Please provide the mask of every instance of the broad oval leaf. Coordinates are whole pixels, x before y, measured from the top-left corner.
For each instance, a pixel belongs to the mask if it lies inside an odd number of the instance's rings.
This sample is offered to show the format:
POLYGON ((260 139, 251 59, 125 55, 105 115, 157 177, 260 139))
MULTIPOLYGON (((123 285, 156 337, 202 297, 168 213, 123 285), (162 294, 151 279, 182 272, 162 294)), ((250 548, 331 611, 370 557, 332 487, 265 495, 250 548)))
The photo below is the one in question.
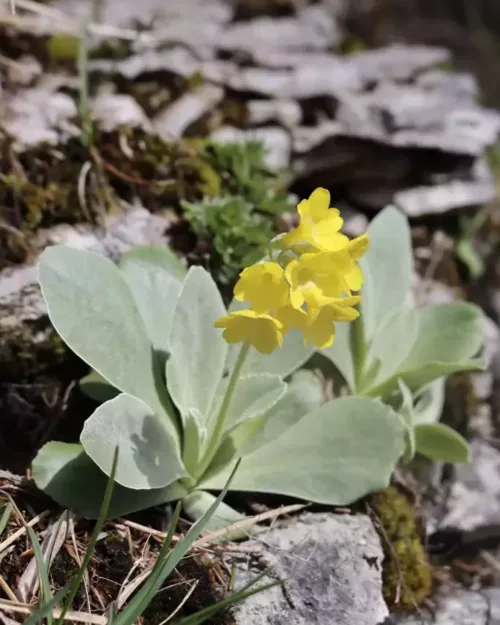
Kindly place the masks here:
POLYGON ((387 315, 404 304, 410 289, 413 261, 410 226, 407 219, 395 206, 389 206, 383 210, 371 221, 368 231, 370 242, 370 247, 360 262, 365 279, 365 283, 362 289, 361 316, 365 330, 365 337, 367 341, 372 340, 377 329, 387 315))
MULTIPOLYGON (((362 398, 352 397, 334 400, 314 410, 271 443, 261 447, 243 459, 231 485, 232 490, 264 492, 281 494, 330 505, 347 505, 370 492, 383 488, 389 483, 390 477, 398 459, 404 451, 406 426, 389 407, 378 401, 362 398)), ((220 490, 231 471, 226 467, 220 473, 209 478, 199 486, 204 489, 220 490)))
MULTIPOLYGON (((186 495, 182 501, 184 511, 189 518, 195 521, 203 517, 216 499, 214 495, 205 491, 196 490, 186 495)), ((240 521, 246 516, 238 512, 222 501, 206 526, 206 531, 215 531, 229 526, 233 523, 240 521)), ((233 534, 230 539, 236 539, 233 534)), ((244 539, 244 535, 239 537, 244 539)))
POLYGON ((39 278, 50 319, 59 334, 72 350, 92 367, 110 383, 121 391, 140 398, 153 408, 162 409, 156 389, 152 348, 145 326, 133 297, 119 269, 109 260, 92 252, 61 246, 55 246, 46 249, 41 255, 39 265, 39 278))
POLYGON ((320 379, 312 372, 307 370, 300 370, 292 378, 286 391, 276 403, 263 414, 255 418, 242 423, 233 430, 230 437, 233 449, 242 457, 251 453, 260 447, 270 443, 294 425, 309 412, 322 403, 323 397, 323 386, 320 379))
MULTIPOLYGON (((41 448, 32 465, 33 477, 37 486, 61 506, 70 509, 87 518, 95 520, 99 515, 108 478, 89 457, 81 444, 73 444, 58 442, 49 442, 41 448)), ((185 489, 177 482, 165 488, 142 490, 132 490, 115 483, 107 518, 117 517, 181 498, 186 494, 185 489)))
MULTIPOLYGON (((380 364, 378 368, 375 380, 370 384, 387 379, 399 371, 401 365, 409 355, 419 334, 419 315, 415 309, 401 307, 387 315, 375 333, 373 340, 368 350, 367 363, 366 367, 369 368, 371 363, 378 360, 380 364)), ((362 393, 363 388, 357 390, 362 393)))
POLYGON ((415 434, 416 448, 419 453, 433 459, 451 463, 466 463, 470 461, 470 449, 467 443, 460 434, 448 426, 442 423, 428 423, 415 426, 415 434))
POLYGON ((407 463, 411 461, 415 455, 416 449, 414 426, 414 408, 413 397, 410 390, 402 380, 399 380, 399 389, 402 401, 398 411, 398 413, 403 419, 407 426, 406 439, 406 448, 402 458, 403 462, 407 463))
POLYGON ((189 409, 196 409, 202 416, 206 420, 218 385, 223 376, 227 352, 227 344, 222 337, 220 331, 214 327, 215 320, 227 313, 219 292, 211 276, 202 267, 192 267, 189 271, 179 296, 173 320, 170 338, 170 355, 166 367, 167 386, 171 396, 184 419, 189 409))
POLYGON ((436 380, 424 388, 415 401, 414 412, 414 424, 434 423, 440 420, 445 400, 445 377, 436 380))
POLYGON ((96 371, 92 370, 89 374, 80 379, 79 384, 81 391, 96 402, 103 403, 115 397, 121 393, 113 386, 107 382, 107 380, 96 371))
POLYGON ((412 392, 417 392, 427 385, 439 378, 463 371, 480 371, 485 369, 483 361, 479 359, 474 359, 458 362, 430 362, 423 366, 417 369, 406 371, 401 371, 395 376, 377 386, 374 387, 364 392, 371 397, 386 396, 396 390, 398 385, 398 380, 402 380, 409 387, 412 392))
MULTIPOLYGON (((246 422, 264 414, 273 407, 286 392, 287 384, 278 376, 266 374, 251 374, 241 376, 237 383, 226 417, 225 432, 230 431, 242 423, 246 422)), ((214 405, 211 417, 211 424, 215 421, 220 410, 228 384, 227 377, 220 385, 214 405)))
POLYGON ((414 344, 412 350, 400 368, 401 372, 419 368, 432 361, 448 363, 464 361, 477 355, 483 342, 484 334, 483 323, 480 309, 475 305, 463 302, 453 302, 427 306, 418 310, 419 322, 418 340, 414 344))
POLYGON ((112 463, 112 450, 119 446, 119 458, 115 479, 119 484, 132 489, 142 489, 166 487, 187 474, 179 454, 177 441, 165 424, 165 420, 158 416, 142 401, 130 395, 123 394, 101 405, 85 422, 80 440, 87 454, 106 475, 110 474, 112 463))
POLYGON ((336 327, 335 339, 333 345, 320 352, 329 359, 336 367, 344 379, 351 393, 354 393, 356 389, 355 374, 355 367, 354 356, 351 341, 351 323, 338 323, 336 327))
POLYGON ((187 271, 176 257, 168 248, 143 246, 138 246, 125 254, 120 261, 119 266, 134 297, 145 324, 151 342, 155 350, 163 354, 165 358, 169 348, 168 343, 172 320, 180 291, 187 271))

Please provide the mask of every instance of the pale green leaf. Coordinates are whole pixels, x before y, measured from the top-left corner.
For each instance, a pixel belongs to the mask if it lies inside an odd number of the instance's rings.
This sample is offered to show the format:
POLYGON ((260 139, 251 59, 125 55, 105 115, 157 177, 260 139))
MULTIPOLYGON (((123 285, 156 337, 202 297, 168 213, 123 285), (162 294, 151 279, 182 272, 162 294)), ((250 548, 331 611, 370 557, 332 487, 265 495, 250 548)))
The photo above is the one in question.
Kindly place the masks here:
POLYGON ((419 318, 419 326, 418 339, 415 343, 408 357, 401 366, 402 371, 416 369, 432 361, 449 363, 460 362, 476 356, 479 351, 483 341, 484 334, 482 318, 480 309, 475 305, 463 302, 453 302, 427 306, 418 310, 419 318))
POLYGON ((340 323, 336 325, 336 333, 334 342, 332 346, 322 350, 320 353, 327 357, 336 367, 344 379, 349 389, 353 393, 355 390, 355 365, 353 357, 353 351, 351 345, 351 323, 340 323))
POLYGON ((231 434, 232 447, 242 456, 248 455, 260 447, 273 441, 295 424, 309 412, 321 404, 323 397, 323 386, 320 379, 311 371, 300 370, 292 378, 284 395, 264 414, 254 419, 240 424, 231 434))
MULTIPOLYGON (((241 376, 238 382, 227 413, 225 431, 229 431, 241 424, 262 415, 272 408, 285 393, 288 385, 278 376, 266 374, 250 374, 241 376)), ((220 385, 214 404, 211 421, 217 418, 227 387, 227 377, 220 385)))
POLYGON ((414 418, 415 424, 433 423, 440 420, 445 400, 445 378, 439 378, 423 389, 415 401, 414 418))
MULTIPOLYGON (((185 496, 182 500, 183 508, 186 514, 191 520, 196 521, 202 517, 213 504, 216 499, 214 495, 205 491, 196 490, 185 496)), ((240 521, 246 517, 223 502, 221 502, 214 513, 206 527, 206 531, 215 531, 229 526, 233 523, 240 521)), ((234 540, 234 535, 230 537, 234 540)))
POLYGON ((382 383, 366 391, 365 394, 374 397, 382 396, 384 397, 395 391, 398 385, 398 379, 403 380, 413 393, 418 391, 438 378, 463 371, 479 371, 485 368, 483 361, 479 359, 473 359, 460 362, 430 362, 420 368, 408 371, 400 371, 397 375, 382 383))
POLYGON ((190 409, 185 416, 183 430, 183 449, 182 458, 187 471, 191 475, 195 475, 201 455, 202 448, 206 434, 206 430, 203 424, 203 419, 201 413, 195 409, 190 409))
POLYGON ((166 358, 169 348, 168 343, 173 315, 184 278, 187 272, 180 262, 168 248, 140 246, 134 248, 123 256, 119 264, 121 270, 134 297, 147 329, 153 347, 166 358))
POLYGON ((119 460, 114 480, 127 488, 138 489, 159 488, 164 487, 187 475, 178 450, 178 444, 169 427, 165 425, 166 419, 158 416, 142 400, 126 394, 121 395, 99 406, 85 423, 80 439, 85 451, 104 473, 108 476, 112 465, 112 450, 119 446, 119 460))
POLYGON ((405 422, 407 426, 406 439, 406 448, 403 457, 403 462, 410 462, 414 456, 416 451, 416 447, 414 427, 414 412, 413 397, 410 390, 402 380, 399 380, 399 389, 402 400, 398 412, 405 422))
POLYGON ((184 417, 191 408, 197 409, 204 419, 208 418, 209 412, 217 387, 223 376, 227 352, 227 344, 222 337, 220 330, 214 327, 214 321, 227 313, 221 296, 211 276, 202 267, 191 267, 182 288, 174 315, 170 340, 170 355, 166 367, 167 388, 178 409, 184 417))
POLYGON ((156 390, 156 381, 152 348, 144 323, 131 293, 120 270, 109 260, 94 253, 62 246, 48 247, 42 254, 39 263, 39 279, 51 322, 69 347, 114 386, 123 392, 128 393, 143 400, 154 409, 163 409, 156 390))
POLYGON ((470 450, 467 443, 460 434, 445 424, 439 423, 418 424, 415 428, 416 449, 419 453, 432 459, 445 461, 451 463, 466 463, 470 461, 470 450))
MULTIPOLYGON (((408 356, 418 336, 419 322, 419 316, 416 310, 409 308, 402 307, 387 314, 377 330, 368 351, 366 368, 370 367, 374 362, 379 361, 376 379, 372 383, 384 380, 395 374, 408 356)), ((357 391, 362 393, 363 388, 357 391)))
POLYGON ((89 374, 80 379, 79 383, 81 391, 96 402, 103 403, 116 397, 120 392, 113 386, 107 382, 107 380, 96 371, 92 370, 89 374))
MULTIPOLYGON (((401 419, 396 418, 392 409, 377 401, 366 398, 349 397, 335 400, 315 409, 276 439, 243 459, 231 485, 232 490, 264 492, 286 495, 329 505, 347 505, 370 492, 386 487, 396 463, 404 450, 406 426, 401 419)), ((222 488, 230 471, 228 467, 199 486, 204 489, 215 490, 222 488)))
MULTIPOLYGON (((64 508, 70 509, 87 518, 93 519, 98 518, 108 478, 86 454, 82 445, 57 442, 49 442, 42 447, 32 464, 33 477, 37 486, 64 508)), ((181 498, 187 493, 178 482, 166 488, 142 490, 132 490, 115 483, 109 513, 109 518, 120 516, 181 498)))
POLYGON ((387 314, 401 307, 405 301, 410 288, 413 260, 410 228, 407 218, 393 206, 389 206, 380 212, 371 222, 368 231, 370 242, 370 248, 360 261, 361 268, 365 277, 365 283, 362 289, 361 315, 365 329, 366 340, 370 341, 387 314))

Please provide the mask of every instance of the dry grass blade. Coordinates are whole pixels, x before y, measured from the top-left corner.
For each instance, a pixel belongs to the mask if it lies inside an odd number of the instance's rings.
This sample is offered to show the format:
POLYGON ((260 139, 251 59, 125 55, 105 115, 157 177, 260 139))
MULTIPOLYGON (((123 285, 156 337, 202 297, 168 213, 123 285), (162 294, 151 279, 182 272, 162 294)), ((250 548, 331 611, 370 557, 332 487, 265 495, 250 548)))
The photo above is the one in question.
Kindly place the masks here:
MULTIPOLYGON (((93 615, 86 613, 73 611, 69 611, 64 615, 64 620, 66 621, 78 623, 87 623, 91 625, 107 625, 107 620, 105 616, 93 615)), ((37 606, 33 606, 23 603, 0 599, 0 609, 10 613, 23 615, 27 616, 35 613, 38 608, 37 606)), ((52 611, 53 618, 59 618, 63 610, 57 608, 52 611)))
POLYGON ((16 542, 16 540, 25 534, 27 530, 26 527, 32 527, 38 524, 40 521, 49 516, 49 511, 44 511, 26 523, 26 525, 22 527, 18 530, 14 532, 6 539, 0 544, 0 554, 4 551, 11 545, 16 542))
POLYGON ((189 599, 192 594, 195 590, 198 585, 199 580, 195 580, 191 585, 185 596, 179 604, 171 614, 158 625, 164 625, 172 619, 179 612, 189 599))
POLYGON ((263 513, 234 522, 228 526, 219 530, 214 531, 205 535, 194 542, 191 548, 200 548, 231 535, 235 531, 242 531, 247 532, 255 525, 263 521, 275 519, 283 515, 299 511, 307 507, 307 504, 294 504, 276 509, 267 511, 263 513))
MULTIPOLYGON (((58 521, 53 523, 48 529, 41 546, 42 553, 49 569, 54 559, 64 544, 67 535, 68 525, 67 513, 63 513, 58 521)), ((39 579, 37 563, 35 558, 33 557, 19 580, 18 587, 19 598, 24 602, 29 603, 38 591, 39 585, 39 579)))

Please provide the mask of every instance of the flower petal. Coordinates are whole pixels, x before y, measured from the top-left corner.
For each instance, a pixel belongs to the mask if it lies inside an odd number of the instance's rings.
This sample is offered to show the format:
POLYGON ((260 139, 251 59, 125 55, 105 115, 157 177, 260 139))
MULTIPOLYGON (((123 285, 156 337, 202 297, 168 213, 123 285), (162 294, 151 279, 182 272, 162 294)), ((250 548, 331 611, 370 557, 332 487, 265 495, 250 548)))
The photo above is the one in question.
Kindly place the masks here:
POLYGON ((354 260, 358 259, 368 250, 369 246, 369 237, 366 233, 350 241, 348 246, 348 250, 350 257, 354 260))

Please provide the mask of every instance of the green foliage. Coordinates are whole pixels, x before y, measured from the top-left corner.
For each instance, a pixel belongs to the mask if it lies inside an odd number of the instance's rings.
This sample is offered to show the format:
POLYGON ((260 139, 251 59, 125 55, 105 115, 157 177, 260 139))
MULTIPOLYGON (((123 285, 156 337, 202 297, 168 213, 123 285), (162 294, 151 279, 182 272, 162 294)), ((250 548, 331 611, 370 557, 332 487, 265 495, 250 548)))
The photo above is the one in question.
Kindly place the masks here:
POLYGON ((220 284, 231 282, 242 268, 257 261, 263 256, 268 242, 276 232, 275 217, 291 208, 287 195, 277 174, 269 169, 265 163, 266 150, 262 143, 255 141, 237 143, 221 143, 209 142, 202 147, 201 156, 221 177, 220 193, 215 197, 205 197, 201 200, 194 202, 185 201, 181 203, 186 217, 197 236, 212 245, 211 270, 220 284))
POLYGON ((222 285, 231 282, 242 268, 256 262, 263 256, 266 244, 273 235, 272 225, 269 219, 255 210, 253 206, 241 196, 229 196, 227 197, 205 198, 201 201, 194 203, 182 202, 185 216, 190 223, 193 230, 200 239, 211 242, 212 248, 211 263, 218 280, 222 285))
POLYGON ((468 447, 458 433, 438 423, 444 401, 443 382, 445 377, 455 372, 483 369, 483 363, 475 357, 481 348, 483 340, 483 328, 480 309, 463 301, 416 308, 412 305, 410 289, 413 267, 410 231, 407 219, 396 208, 390 207, 378 214, 369 227, 370 249, 362 260, 365 283, 362 289, 361 317, 353 324, 339 324, 335 344, 323 352, 335 364, 352 394, 379 398, 397 410, 412 431, 407 438, 406 460, 410 460, 415 452, 452 462, 464 462, 468 460, 468 447))
POLYGON ((83 382, 94 396, 108 397, 85 422, 79 445, 51 442, 44 446, 33 463, 33 474, 38 486, 63 505, 91 517, 97 512, 111 464, 110 449, 120 447, 120 456, 114 476, 117 483, 109 511, 113 516, 175 499, 184 499, 187 512, 198 518, 212 501, 204 492, 222 490, 238 457, 244 459, 233 484, 234 489, 278 493, 326 504, 344 505, 387 485, 394 466, 404 450, 407 426, 386 404, 368 397, 349 397, 321 404, 324 395, 316 377, 307 371, 293 373, 311 354, 296 333, 286 337, 288 346, 269 357, 256 353, 247 357, 247 345, 236 354, 215 330, 214 321, 227 312, 212 277, 201 267, 192 267, 186 275, 165 249, 140 248, 124 256, 119 267, 104 258, 90 252, 57 246, 45 250, 40 261, 40 282, 51 320, 65 342, 96 371, 83 382))

